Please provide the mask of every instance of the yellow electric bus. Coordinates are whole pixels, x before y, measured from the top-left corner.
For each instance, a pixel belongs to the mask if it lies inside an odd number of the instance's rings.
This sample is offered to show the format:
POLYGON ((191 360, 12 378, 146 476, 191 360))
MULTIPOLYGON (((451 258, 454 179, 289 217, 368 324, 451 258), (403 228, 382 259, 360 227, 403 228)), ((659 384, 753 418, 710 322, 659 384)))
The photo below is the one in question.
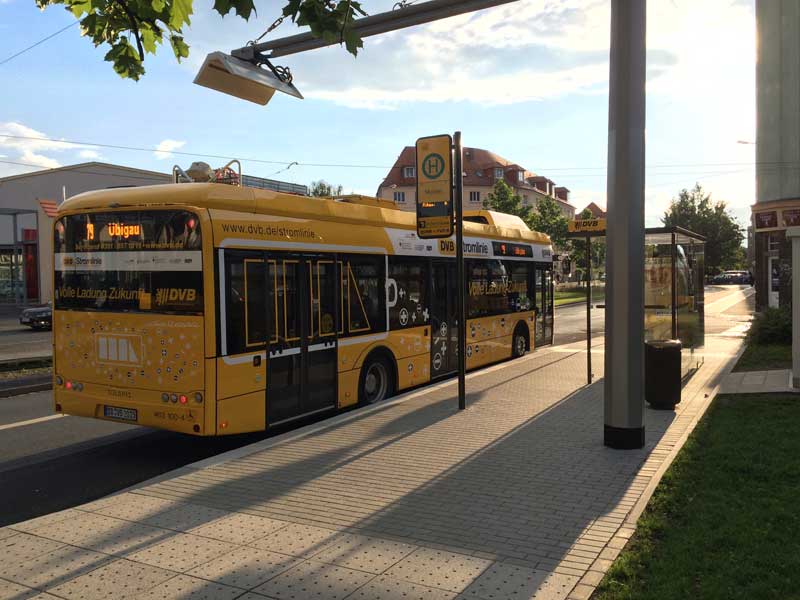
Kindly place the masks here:
MULTIPOLYGON (((81 194, 62 203, 54 227, 54 400, 56 412, 137 424, 205 436, 251 432, 311 414, 382 400, 394 393, 450 375, 457 369, 455 240, 422 240, 415 235, 415 215, 395 209, 393 203, 361 197, 320 199, 220 183, 183 183, 145 187, 108 189, 81 194)), ((552 249, 548 236, 530 231, 519 218, 482 210, 466 212, 464 247, 468 288, 467 365, 470 369, 515 356, 553 340, 552 249)))

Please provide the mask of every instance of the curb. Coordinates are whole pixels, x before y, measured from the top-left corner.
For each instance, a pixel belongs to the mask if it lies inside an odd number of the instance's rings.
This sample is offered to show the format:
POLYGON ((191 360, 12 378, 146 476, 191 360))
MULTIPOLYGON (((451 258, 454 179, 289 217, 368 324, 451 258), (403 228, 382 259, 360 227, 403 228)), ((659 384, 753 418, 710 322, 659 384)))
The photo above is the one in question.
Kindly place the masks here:
POLYGON ((46 381, 36 382, 15 386, 14 387, 0 388, 0 398, 5 398, 30 393, 49 390, 52 389, 52 378, 48 375, 46 381))

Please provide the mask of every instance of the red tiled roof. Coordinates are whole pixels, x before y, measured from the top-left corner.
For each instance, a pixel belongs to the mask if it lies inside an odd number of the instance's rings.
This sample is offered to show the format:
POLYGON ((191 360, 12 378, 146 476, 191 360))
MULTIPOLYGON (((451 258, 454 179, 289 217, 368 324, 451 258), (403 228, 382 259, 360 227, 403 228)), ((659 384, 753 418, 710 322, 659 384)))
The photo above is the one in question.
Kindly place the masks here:
POLYGON ((587 209, 591 212, 593 217, 598 218, 602 218, 606 217, 606 211, 600 208, 596 203, 592 202, 582 210, 587 210, 587 209))
MULTIPOLYGON (((519 189, 537 190, 541 193, 546 193, 544 185, 534 185, 538 183, 553 182, 547 178, 526 170, 521 166, 485 149, 465 147, 463 153, 464 186, 493 186, 495 182, 494 173, 494 168, 503 168, 504 178, 509 185, 519 189), (518 171, 523 171, 524 182, 518 181, 518 171)), ((404 177, 404 167, 415 167, 416 155, 414 146, 406 146, 402 151, 380 186, 384 188, 394 185, 398 187, 416 185, 416 177, 404 177)), ((558 203, 570 204, 559 198, 554 198, 558 203)))

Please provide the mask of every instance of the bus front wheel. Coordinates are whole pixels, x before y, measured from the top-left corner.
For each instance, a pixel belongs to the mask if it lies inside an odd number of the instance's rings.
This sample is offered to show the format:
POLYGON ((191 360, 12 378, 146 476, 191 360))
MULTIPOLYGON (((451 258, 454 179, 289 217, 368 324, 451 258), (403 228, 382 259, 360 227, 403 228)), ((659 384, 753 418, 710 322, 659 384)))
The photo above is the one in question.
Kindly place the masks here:
POLYGON ((387 359, 379 354, 368 358, 363 367, 361 372, 359 390, 359 397, 360 403, 366 405, 381 401, 391 396, 393 392, 394 385, 392 374, 393 372, 387 359))

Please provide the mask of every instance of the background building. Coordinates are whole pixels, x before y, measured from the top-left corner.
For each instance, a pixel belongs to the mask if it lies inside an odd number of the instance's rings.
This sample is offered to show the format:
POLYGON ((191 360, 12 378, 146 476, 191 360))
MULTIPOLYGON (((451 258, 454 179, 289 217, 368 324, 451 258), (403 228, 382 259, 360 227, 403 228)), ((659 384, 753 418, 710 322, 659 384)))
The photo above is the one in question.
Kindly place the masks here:
POLYGON ((752 209, 757 310, 772 306, 791 305, 791 247, 785 236, 786 227, 800 226, 800 59, 800 3, 796 0, 756 0, 757 41, 756 93, 757 101, 756 164, 756 202, 752 209))
MULTIPOLYGON (((503 179, 522 198, 524 205, 533 206, 541 199, 547 197, 555 200, 564 215, 571 220, 575 215, 575 207, 569 203, 569 190, 565 187, 559 187, 547 177, 539 176, 487 150, 476 148, 463 148, 463 163, 464 177, 462 202, 464 209, 477 209, 482 207, 484 201, 498 180, 503 179)), ((414 146, 407 146, 403 150, 393 166, 379 187, 376 195, 380 198, 393 200, 401 210, 416 211, 416 155, 414 146)))
MULTIPOLYGON (((100 162, 90 162, 0 178, 0 304, 32 304, 48 302, 52 299, 52 226, 59 205, 66 198, 91 190, 171 183, 173 175, 100 162)), ((243 175, 242 180, 244 186, 307 195, 307 187, 275 180, 243 175)))
POLYGON ((99 162, 89 162, 0 178, 0 303, 31 304, 50 301, 52 297, 52 226, 57 207, 66 198, 83 192, 102 188, 136 186, 169 183, 171 175, 99 162))

